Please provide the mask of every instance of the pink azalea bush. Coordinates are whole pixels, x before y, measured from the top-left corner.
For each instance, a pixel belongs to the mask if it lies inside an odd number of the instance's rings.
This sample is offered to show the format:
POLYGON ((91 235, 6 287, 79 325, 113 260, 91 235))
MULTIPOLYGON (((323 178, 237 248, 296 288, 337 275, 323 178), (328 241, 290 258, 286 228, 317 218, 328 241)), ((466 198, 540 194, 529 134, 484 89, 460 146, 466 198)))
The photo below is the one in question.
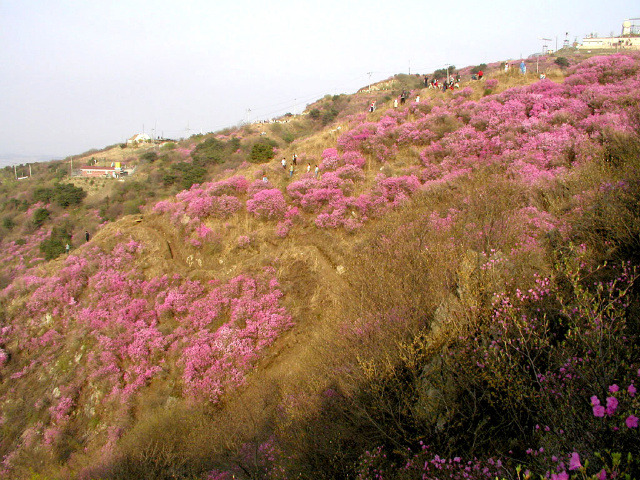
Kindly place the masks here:
MULTIPOLYGON (((166 365, 176 359, 181 372, 179 384, 185 396, 201 401, 217 402, 226 393, 240 386, 261 355, 294 322, 279 302, 283 295, 271 268, 255 276, 240 275, 224 283, 205 284, 176 276, 147 278, 136 269, 135 261, 144 250, 142 243, 124 239, 108 253, 95 248, 87 251, 88 256, 69 255, 56 277, 31 276, 24 279, 23 288, 30 293, 21 310, 32 315, 19 332, 5 326, 0 331, 0 343, 11 339, 16 360, 10 373, 13 382, 24 382, 37 365, 52 369, 52 354, 80 340, 83 346, 71 367, 75 375, 62 377, 60 390, 66 392, 48 408, 49 421, 44 420, 45 432, 40 439, 43 445, 53 446, 62 440, 59 428, 86 415, 77 409, 76 398, 94 394, 93 408, 108 409, 126 409, 137 395, 161 376, 167 374, 166 365), (26 348, 30 353, 31 362, 24 364, 20 361, 26 348)), ((10 355, 0 348, 0 368, 6 368, 10 355)), ((196 231, 205 238, 210 234, 210 229, 202 224, 196 231)), ((5 290, 2 294, 3 302, 17 294, 15 290, 5 290)))
POLYGON ((282 218, 286 210, 286 203, 283 193, 278 189, 267 189, 256 192, 247 202, 246 207, 248 212, 253 213, 256 217, 269 220, 282 218))

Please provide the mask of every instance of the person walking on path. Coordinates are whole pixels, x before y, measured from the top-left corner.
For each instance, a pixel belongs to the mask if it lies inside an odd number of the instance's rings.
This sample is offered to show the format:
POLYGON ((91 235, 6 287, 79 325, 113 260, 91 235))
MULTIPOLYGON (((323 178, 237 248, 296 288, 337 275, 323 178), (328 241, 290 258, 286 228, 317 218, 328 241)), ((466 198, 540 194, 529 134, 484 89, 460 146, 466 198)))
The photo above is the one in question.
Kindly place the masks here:
POLYGON ((310 163, 308 163, 307 168, 307 173, 310 173, 311 167, 310 163))
POLYGON ((281 161, 282 167, 285 171, 286 169, 286 159, 283 157, 281 161))
POLYGON ((522 75, 526 74, 526 65, 524 61, 525 60, 522 60, 520 66, 520 70, 522 75))
POLYGON ((294 166, 293 162, 290 166, 289 172, 290 174, 290 178, 293 177, 294 170, 294 166))
POLYGON ((65 250, 68 255, 70 251, 70 246, 68 242, 65 247, 65 250))
POLYGON ((88 231, 85 231, 85 236, 86 242, 88 242, 90 238, 90 235, 88 231))
POLYGON ((315 178, 317 179, 319 176, 319 168, 317 164, 315 167, 315 178))

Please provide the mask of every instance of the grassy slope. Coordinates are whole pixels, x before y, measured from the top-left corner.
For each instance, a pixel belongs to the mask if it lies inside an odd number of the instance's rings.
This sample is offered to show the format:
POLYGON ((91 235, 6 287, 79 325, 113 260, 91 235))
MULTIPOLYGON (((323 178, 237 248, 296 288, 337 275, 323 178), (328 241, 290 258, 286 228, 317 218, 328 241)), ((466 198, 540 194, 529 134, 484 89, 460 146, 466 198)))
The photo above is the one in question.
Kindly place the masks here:
MULTIPOLYGON (((426 343, 437 346, 459 332, 480 297, 473 276, 472 242, 464 239, 464 231, 455 232, 460 245, 448 245, 446 237, 431 237, 432 244, 439 250, 425 258, 416 255, 412 245, 399 243, 392 252, 384 251, 379 239, 386 237, 409 240, 414 231, 402 232, 402 225, 417 225, 432 212, 460 208, 471 198, 488 198, 471 205, 472 214, 500 218, 514 205, 539 205, 547 201, 547 210, 559 212, 568 205, 560 196, 547 200, 532 197, 526 198, 507 184, 493 184, 499 176, 478 177, 439 187, 414 200, 411 208, 368 222, 365 227, 349 234, 341 230, 322 230, 309 223, 295 226, 288 237, 281 239, 273 235, 274 223, 257 220, 244 211, 227 220, 208 219, 208 226, 223 233, 223 241, 212 250, 194 247, 185 240, 182 231, 164 217, 147 211, 143 216, 125 217, 100 229, 87 246, 79 247, 80 256, 93 245, 108 253, 124 238, 130 238, 144 245, 144 255, 135 259, 135 265, 146 278, 177 274, 184 278, 205 282, 211 279, 226 281, 243 272, 257 272, 267 265, 274 266, 284 294, 282 302, 297 324, 280 336, 250 373, 244 386, 213 407, 175 399, 177 375, 152 383, 133 404, 124 423, 125 434, 120 441, 125 460, 104 470, 160 478, 185 459, 196 472, 216 465, 235 465, 228 455, 246 445, 268 438, 268 431, 280 432, 283 445, 296 446, 296 439, 286 436, 287 422, 300 422, 291 430, 298 435, 299 447, 307 440, 300 425, 323 412, 323 397, 314 395, 330 386, 346 394, 358 392, 363 378, 385 378, 385 353, 393 352, 420 323, 420 317, 428 314, 440 319, 440 329, 433 327, 426 343), (382 313, 396 304, 409 323, 396 327, 382 326, 382 339, 375 335, 360 345, 351 342, 353 338, 345 334, 344 321, 378 311, 382 313), (361 355, 374 371, 354 372, 334 369, 352 364, 355 355, 361 355), (250 248, 238 248, 238 237, 250 234, 252 241, 250 248), (159 446, 166 449, 163 461, 154 449, 159 446), (401 261, 393 264, 388 257, 396 253, 401 261), (132 466, 136 463, 147 469, 146 475, 132 466), (445 300, 457 288, 456 299, 445 300)), ((106 413, 101 417, 98 426, 78 420, 75 433, 90 450, 82 455, 70 441, 65 444, 70 451, 52 453, 36 448, 37 455, 21 462, 23 473, 30 467, 47 472, 59 464, 62 477, 99 462, 97 454, 105 440, 98 429, 124 420, 106 413)), ((349 129, 347 119, 339 116, 336 123, 314 135, 294 142, 266 166, 246 166, 236 172, 252 179, 265 168, 273 186, 284 190, 289 182, 278 166, 279 158, 300 152, 302 164, 319 162, 323 149, 334 146, 341 131, 349 129)), ((367 177, 357 188, 366 191, 382 168, 387 175, 404 173, 421 162, 414 148, 400 151, 394 160, 383 166, 369 159, 365 170, 367 177)), ((510 272, 518 277, 527 278, 530 272, 549 274, 550 264, 541 260, 539 264, 515 266, 510 272)), ((515 75, 493 73, 501 81, 495 93, 536 80, 515 75)), ((352 113, 364 110, 372 94, 362 94, 351 102, 352 113)), ((378 110, 366 120, 379 122, 388 107, 378 95, 378 110)), ((63 258, 41 266, 42 273, 54 274, 63 264, 63 258)), ((427 102, 436 102, 446 94, 424 90, 420 94, 427 102)), ((473 100, 485 94, 480 83, 471 83, 473 100)), ((6 377, 16 369, 3 370, 4 394, 11 396, 6 377)), ((23 297, 4 307, 13 315, 23 297)), ((47 389, 34 380, 33 388, 47 396, 47 389)), ((354 418, 367 412, 365 401, 362 410, 353 409, 354 418)), ((500 277, 492 287, 499 288, 509 279, 500 277)), ((561 82, 560 72, 549 72, 549 77, 561 82)), ((94 200, 100 199, 105 193, 96 189, 94 200)), ((325 419, 319 418, 314 428, 321 428, 325 419)), ((328 448, 324 437, 319 448, 328 448)), ((27 353, 21 363, 29 362, 27 353)))

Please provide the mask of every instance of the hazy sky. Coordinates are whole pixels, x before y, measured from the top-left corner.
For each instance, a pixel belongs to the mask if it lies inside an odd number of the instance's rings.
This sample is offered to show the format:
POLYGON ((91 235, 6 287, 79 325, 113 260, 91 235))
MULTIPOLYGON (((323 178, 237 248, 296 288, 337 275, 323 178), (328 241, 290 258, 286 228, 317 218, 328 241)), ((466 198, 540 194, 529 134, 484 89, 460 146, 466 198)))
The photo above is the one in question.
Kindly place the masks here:
POLYGON ((623 19, 640 16, 640 6, 635 1, 609 0, 515 0, 471 1, 389 0, 261 0, 0 0, 0 153, 65 156, 118 143, 139 132, 177 138, 202 131, 214 131, 243 121, 269 118, 287 112, 299 113, 307 104, 327 94, 352 93, 369 82, 384 79, 396 73, 428 73, 449 63, 458 67, 527 56, 542 49, 541 37, 557 39, 561 46, 567 31, 571 41, 593 32, 603 35, 620 32, 623 19))

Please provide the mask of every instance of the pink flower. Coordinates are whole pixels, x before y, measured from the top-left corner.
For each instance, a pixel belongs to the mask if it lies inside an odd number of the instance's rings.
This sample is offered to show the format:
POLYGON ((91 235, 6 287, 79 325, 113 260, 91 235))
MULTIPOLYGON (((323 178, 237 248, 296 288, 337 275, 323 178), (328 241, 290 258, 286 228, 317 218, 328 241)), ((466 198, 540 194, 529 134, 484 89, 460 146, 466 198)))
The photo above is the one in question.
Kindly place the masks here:
POLYGON ((634 385, 632 384, 630 384, 628 388, 628 392, 631 397, 634 397, 637 391, 634 385))
POLYGON ((582 467, 580 460, 579 454, 577 452, 573 452, 571 456, 570 462, 569 465, 569 470, 574 470, 578 469, 582 467))
POLYGON ((597 396, 596 397, 595 395, 590 398, 592 406, 596 406, 600 405, 600 402, 597 396))
POLYGON ((607 397, 606 404, 607 405, 606 409, 606 413, 609 415, 613 415, 618 406, 618 400, 614 397, 607 397))
POLYGON ((598 480, 605 480, 607 479, 607 475, 605 470, 603 469, 599 472, 598 476, 598 480))
POLYGON ((619 388, 617 384, 614 384, 609 387, 609 391, 612 393, 619 391, 619 388))
POLYGON ((625 422, 627 427, 630 428, 637 428, 638 426, 638 417, 637 417, 634 415, 629 415, 626 420, 625 422))

